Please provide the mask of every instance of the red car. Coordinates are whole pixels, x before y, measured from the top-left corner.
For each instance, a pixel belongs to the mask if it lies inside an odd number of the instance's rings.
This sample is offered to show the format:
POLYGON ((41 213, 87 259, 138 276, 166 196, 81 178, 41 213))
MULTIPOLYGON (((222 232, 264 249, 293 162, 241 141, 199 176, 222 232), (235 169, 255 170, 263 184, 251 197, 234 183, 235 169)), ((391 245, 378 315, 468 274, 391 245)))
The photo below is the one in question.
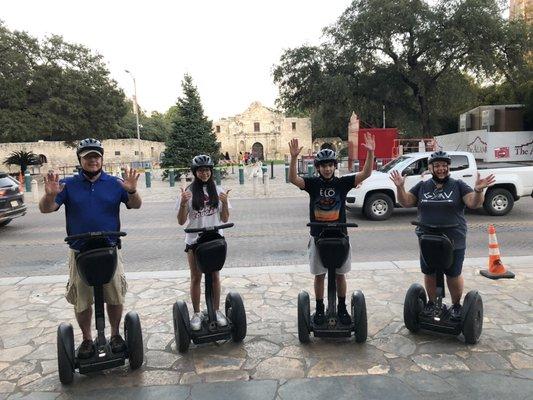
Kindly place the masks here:
POLYGON ((15 218, 21 217, 25 215, 28 207, 24 204, 24 196, 19 190, 19 182, 5 173, 0 173, 0 227, 6 226, 8 224, 15 218))

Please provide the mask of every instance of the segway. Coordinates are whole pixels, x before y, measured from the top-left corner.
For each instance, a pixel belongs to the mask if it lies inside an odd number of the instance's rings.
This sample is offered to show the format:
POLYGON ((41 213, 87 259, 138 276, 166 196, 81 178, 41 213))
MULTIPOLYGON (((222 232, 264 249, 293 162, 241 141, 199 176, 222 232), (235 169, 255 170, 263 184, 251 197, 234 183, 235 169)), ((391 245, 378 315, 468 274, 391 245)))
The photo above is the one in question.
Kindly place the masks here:
POLYGON ((228 293, 225 300, 225 316, 228 322, 226 326, 221 326, 217 324, 216 312, 213 305, 213 273, 221 270, 226 259, 227 245, 224 237, 219 234, 217 230, 233 227, 233 223, 203 228, 186 228, 185 233, 199 233, 197 244, 193 250, 195 255, 197 266, 205 277, 205 298, 207 306, 207 313, 204 313, 200 330, 196 331, 191 329, 187 304, 181 300, 176 301, 173 307, 173 317, 175 341, 179 352, 187 352, 191 341, 198 344, 231 339, 235 342, 240 342, 245 338, 247 327, 245 309, 241 296, 235 292, 228 293))
POLYGON ((310 313, 310 299, 308 291, 301 291, 298 296, 298 336, 301 343, 308 343, 310 339, 310 333, 313 332, 315 337, 351 337, 353 331, 355 335, 355 342, 360 343, 365 342, 367 338, 367 318, 365 298, 361 290, 354 291, 351 298, 351 308, 352 324, 343 326, 338 318, 336 302, 337 298, 336 275, 336 270, 344 265, 350 250, 349 237, 343 232, 343 228, 359 226, 354 223, 327 223, 311 222, 306 226, 324 228, 315 242, 322 263, 327 269, 327 293, 328 301, 324 324, 316 326, 310 313))
POLYGON ((113 353, 110 345, 105 336, 105 321, 103 285, 111 281, 115 273, 117 262, 117 245, 120 249, 120 242, 116 245, 110 245, 107 238, 125 236, 126 232, 90 232, 90 233, 68 236, 65 241, 85 240, 81 250, 76 255, 76 265, 79 276, 88 285, 93 287, 94 293, 95 317, 97 336, 94 342, 95 351, 92 357, 85 359, 80 359, 75 352, 73 329, 71 323, 61 323, 58 328, 57 335, 58 367, 59 376, 61 383, 68 384, 72 382, 74 373, 76 369, 82 374, 108 369, 124 365, 127 358, 132 371, 138 368, 143 364, 143 343, 140 319, 136 312, 131 311, 126 314, 124 320, 124 331, 126 347, 122 352, 113 353))
POLYGON ((434 311, 430 315, 426 315, 423 311, 427 301, 426 292, 422 285, 416 283, 411 285, 405 296, 404 309, 404 324, 411 332, 415 333, 422 329, 453 335, 458 335, 462 332, 467 344, 477 344, 482 331, 483 317, 483 304, 481 296, 477 290, 471 290, 465 295, 460 319, 455 320, 451 319, 451 310, 442 302, 445 295, 445 285, 444 278, 445 272, 453 265, 453 242, 442 232, 446 229, 455 228, 458 224, 448 225, 429 225, 415 221, 411 223, 422 230, 422 234, 419 238, 420 253, 427 265, 431 266, 436 271, 437 297, 434 311))

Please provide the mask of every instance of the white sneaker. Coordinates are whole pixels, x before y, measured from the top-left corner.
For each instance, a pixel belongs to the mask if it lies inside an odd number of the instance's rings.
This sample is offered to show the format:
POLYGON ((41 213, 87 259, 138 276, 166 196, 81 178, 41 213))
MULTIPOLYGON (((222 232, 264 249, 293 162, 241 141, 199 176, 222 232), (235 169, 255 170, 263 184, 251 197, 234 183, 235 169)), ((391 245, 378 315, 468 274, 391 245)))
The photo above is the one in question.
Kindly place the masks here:
POLYGON ((220 326, 227 326, 227 320, 225 316, 224 316, 220 310, 217 310, 216 313, 217 324, 220 326))
POLYGON ((202 317, 202 315, 199 311, 198 313, 194 313, 192 317, 190 322, 191 328, 192 330, 197 331, 201 329, 202 317))

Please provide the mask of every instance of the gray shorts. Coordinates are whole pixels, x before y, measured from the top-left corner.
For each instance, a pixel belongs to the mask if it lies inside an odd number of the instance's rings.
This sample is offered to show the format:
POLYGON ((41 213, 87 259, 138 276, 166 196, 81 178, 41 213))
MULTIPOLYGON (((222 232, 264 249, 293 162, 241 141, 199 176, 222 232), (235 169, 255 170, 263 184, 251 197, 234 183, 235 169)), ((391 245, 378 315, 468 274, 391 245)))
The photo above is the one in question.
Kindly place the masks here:
MULTIPOLYGON (((325 268, 320 258, 315 242, 314 237, 310 237, 308 244, 308 252, 309 256, 310 270, 311 274, 316 275, 322 275, 327 273, 327 268, 325 268)), ((350 251, 346 260, 342 267, 341 267, 336 270, 336 274, 343 275, 347 273, 351 270, 351 243, 350 246, 350 251)))

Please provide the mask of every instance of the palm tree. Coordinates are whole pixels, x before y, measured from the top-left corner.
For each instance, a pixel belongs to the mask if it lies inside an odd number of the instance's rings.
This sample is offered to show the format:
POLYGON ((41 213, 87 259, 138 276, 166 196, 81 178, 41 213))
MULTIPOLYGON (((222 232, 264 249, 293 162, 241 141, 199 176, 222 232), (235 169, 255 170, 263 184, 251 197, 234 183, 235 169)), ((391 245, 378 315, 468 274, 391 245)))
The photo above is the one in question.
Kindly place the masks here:
POLYGON ((4 160, 3 165, 19 165, 23 175, 26 171, 28 165, 40 165, 41 163, 38 156, 31 151, 27 152, 22 150, 20 151, 16 151, 12 152, 10 156, 4 160))

